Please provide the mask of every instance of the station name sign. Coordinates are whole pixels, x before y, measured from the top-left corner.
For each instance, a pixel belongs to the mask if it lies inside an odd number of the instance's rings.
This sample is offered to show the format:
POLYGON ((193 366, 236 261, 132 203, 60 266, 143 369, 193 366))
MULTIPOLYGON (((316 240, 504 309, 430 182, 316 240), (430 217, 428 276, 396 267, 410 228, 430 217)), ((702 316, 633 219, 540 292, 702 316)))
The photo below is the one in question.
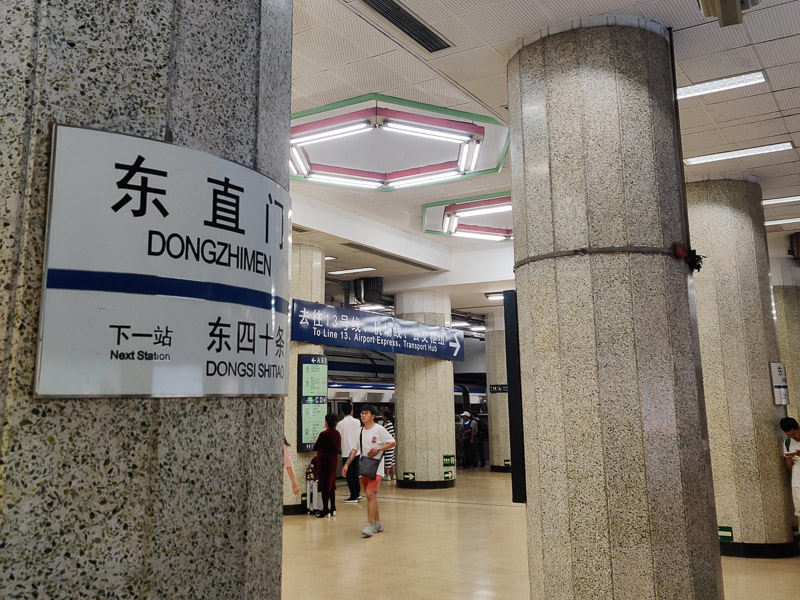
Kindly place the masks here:
POLYGON ((244 166, 193 149, 137 137, 58 125, 54 134, 50 202, 36 388, 39 396, 178 396, 286 394, 288 390, 289 285, 288 272, 290 199, 287 192, 271 179, 244 166))
POLYGON ((454 361, 464 361, 464 338, 461 330, 425 324, 357 310, 341 308, 294 299, 292 314, 292 340, 316 344, 366 349, 376 351, 422 356, 454 361))

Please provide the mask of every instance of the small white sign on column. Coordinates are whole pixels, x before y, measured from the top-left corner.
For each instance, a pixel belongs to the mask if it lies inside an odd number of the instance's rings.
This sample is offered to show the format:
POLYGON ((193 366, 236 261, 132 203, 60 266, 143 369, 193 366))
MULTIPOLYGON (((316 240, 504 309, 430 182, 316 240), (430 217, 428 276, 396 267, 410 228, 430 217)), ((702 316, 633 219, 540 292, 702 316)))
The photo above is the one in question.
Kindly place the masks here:
POLYGON ((788 405, 789 401, 788 394, 788 381, 785 366, 783 363, 770 363, 773 388, 774 400, 776 405, 788 405))
POLYGON ((206 153, 153 140, 74 127, 57 126, 54 134, 51 191, 35 394, 42 396, 144 396, 159 397, 284 394, 288 393, 289 295, 288 267, 290 220, 289 194, 271 179, 253 170, 206 153))

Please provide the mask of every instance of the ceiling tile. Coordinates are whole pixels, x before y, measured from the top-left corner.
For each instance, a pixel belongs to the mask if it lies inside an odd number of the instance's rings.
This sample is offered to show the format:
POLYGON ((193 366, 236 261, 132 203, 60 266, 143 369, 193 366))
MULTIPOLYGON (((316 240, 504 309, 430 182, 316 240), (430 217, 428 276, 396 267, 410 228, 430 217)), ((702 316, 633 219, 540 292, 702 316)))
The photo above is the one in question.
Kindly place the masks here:
POLYGON ((756 52, 762 59, 763 66, 768 67, 773 67, 795 62, 800 62, 800 35, 795 35, 783 38, 755 45, 754 48, 756 52))
POLYGON ((674 32, 675 59, 679 61, 746 46, 748 45, 748 39, 743 25, 736 25, 720 28, 717 22, 712 22, 674 32))
POLYGON ((508 0, 504 2, 495 2, 488 8, 476 11, 470 14, 471 21, 479 24, 482 32, 482 37, 490 43, 496 43, 523 37, 540 30, 547 26, 549 20, 528 0, 508 0))
POLYGON ((744 47, 680 61, 681 68, 693 83, 697 83, 744 73, 761 69, 761 64, 752 47, 744 47))
POLYGON ((774 96, 780 109, 784 111, 797 109, 800 108, 800 87, 790 88, 775 92, 774 96))
POLYGON ((505 74, 507 62, 504 56, 491 46, 486 46, 432 60, 431 64, 436 68, 456 80, 462 82, 478 79, 499 73, 505 74))
POLYGON ((735 100, 707 105, 707 109, 714 119, 719 123, 740 118, 774 112, 778 110, 777 104, 774 98, 771 94, 763 94, 758 96, 753 96, 735 100))
POLYGON ((787 65, 770 68, 766 70, 768 80, 773 90, 779 90, 800 87, 800 63, 792 63, 787 65))
POLYGON ((440 1, 434 0, 401 0, 401 4, 403 5, 423 21, 428 24, 453 16, 454 12, 440 1))
POLYGON ((707 22, 717 23, 717 19, 704 17, 696 0, 654 0, 638 5, 638 9, 644 16, 665 26, 674 28, 676 31, 695 26, 707 22))
POLYGON ((473 81, 468 81, 463 84, 468 91, 490 106, 495 107, 505 106, 508 104, 507 77, 505 73, 473 81))
POLYGON ((375 57, 388 68, 410 83, 415 83, 432 79, 437 76, 436 72, 427 66, 421 61, 404 50, 397 50, 375 57))
POLYGON ((786 2, 786 3, 750 11, 746 13, 743 21, 752 41, 757 43, 797 34, 800 29, 800 12, 796 2, 786 2))

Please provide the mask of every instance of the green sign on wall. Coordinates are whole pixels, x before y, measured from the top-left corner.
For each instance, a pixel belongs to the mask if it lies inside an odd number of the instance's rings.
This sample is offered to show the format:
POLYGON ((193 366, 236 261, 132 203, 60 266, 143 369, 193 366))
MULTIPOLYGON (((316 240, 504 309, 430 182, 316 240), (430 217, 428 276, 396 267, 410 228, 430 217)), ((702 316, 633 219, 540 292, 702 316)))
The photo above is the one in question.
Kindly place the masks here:
POLYGON ((453 471, 444 471, 444 479, 445 481, 454 479, 453 471))
POLYGON ((410 481, 414 481, 415 479, 415 473, 413 472, 404 472, 403 475, 403 480, 410 481))
POLYGON ((443 458, 443 466, 446 467, 452 466, 456 466, 456 457, 453 455, 444 455, 443 458))
POLYGON ((720 526, 718 528, 719 541, 724 541, 733 542, 733 536, 732 527, 720 526))
POLYGON ((511 466, 511 460, 509 459, 504 459, 504 466, 509 467, 511 466))

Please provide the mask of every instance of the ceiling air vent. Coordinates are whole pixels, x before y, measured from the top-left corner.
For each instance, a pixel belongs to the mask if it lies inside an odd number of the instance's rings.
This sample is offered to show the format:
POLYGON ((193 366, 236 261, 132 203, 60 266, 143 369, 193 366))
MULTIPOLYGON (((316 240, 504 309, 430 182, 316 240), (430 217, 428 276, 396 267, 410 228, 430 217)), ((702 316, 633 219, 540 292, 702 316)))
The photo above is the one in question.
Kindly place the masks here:
POLYGON ((373 9, 431 53, 451 47, 449 43, 433 31, 395 0, 362 0, 373 9))

